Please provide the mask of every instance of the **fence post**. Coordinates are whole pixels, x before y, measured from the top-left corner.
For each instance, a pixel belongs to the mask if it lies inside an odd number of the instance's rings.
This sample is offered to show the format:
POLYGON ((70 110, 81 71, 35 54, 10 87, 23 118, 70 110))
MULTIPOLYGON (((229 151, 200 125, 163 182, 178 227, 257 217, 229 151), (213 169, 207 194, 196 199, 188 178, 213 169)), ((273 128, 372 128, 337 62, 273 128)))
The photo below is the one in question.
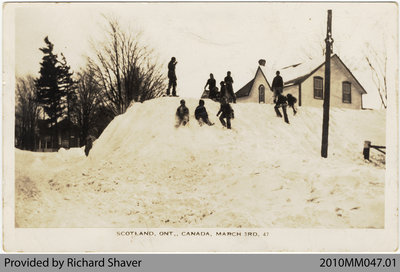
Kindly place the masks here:
POLYGON ((370 151, 371 141, 364 141, 364 147, 363 151, 364 159, 369 160, 370 151))

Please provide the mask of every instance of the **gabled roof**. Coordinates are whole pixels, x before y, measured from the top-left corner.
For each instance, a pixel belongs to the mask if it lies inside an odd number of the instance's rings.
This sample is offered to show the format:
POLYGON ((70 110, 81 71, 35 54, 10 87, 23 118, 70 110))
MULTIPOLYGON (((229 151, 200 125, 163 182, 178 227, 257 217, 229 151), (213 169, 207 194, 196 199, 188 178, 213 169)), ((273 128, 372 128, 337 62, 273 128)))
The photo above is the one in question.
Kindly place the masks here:
POLYGON ((255 79, 256 78, 259 71, 261 72, 261 74, 264 78, 267 83, 269 88, 270 88, 270 85, 263 71, 259 65, 258 68, 253 79, 240 89, 235 93, 236 97, 238 98, 248 96, 250 95, 250 92, 253 86, 255 79))
MULTIPOLYGON (((280 71, 285 80, 284 85, 287 86, 299 84, 306 80, 310 76, 316 71, 322 67, 325 63, 325 57, 301 63, 300 63, 282 68, 280 71)), ((342 61, 337 54, 331 55, 331 59, 335 58, 339 60, 339 61, 343 66, 349 73, 361 88, 361 93, 366 95, 366 91, 350 70, 342 61)))
POLYGON ((337 58, 344 67, 350 74, 353 78, 358 84, 361 88, 362 90, 362 94, 367 94, 366 90, 364 88, 361 84, 353 74, 350 70, 339 57, 335 54, 334 56, 338 57, 337 58))
POLYGON ((254 82, 254 79, 253 79, 249 82, 239 90, 235 93, 237 98, 247 96, 249 95, 254 82))

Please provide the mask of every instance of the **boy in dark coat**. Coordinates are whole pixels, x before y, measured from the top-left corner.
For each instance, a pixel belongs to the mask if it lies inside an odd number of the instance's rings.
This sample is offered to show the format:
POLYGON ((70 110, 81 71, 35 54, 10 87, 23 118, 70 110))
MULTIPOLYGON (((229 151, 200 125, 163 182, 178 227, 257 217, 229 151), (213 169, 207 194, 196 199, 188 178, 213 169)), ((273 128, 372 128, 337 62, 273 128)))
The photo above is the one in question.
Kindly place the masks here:
POLYGON ((297 99, 293 96, 291 94, 287 94, 287 98, 288 106, 292 108, 293 110, 294 115, 296 115, 297 112, 295 108, 295 104, 297 101, 297 99))
POLYGON ((279 94, 281 94, 283 90, 283 80, 281 76, 279 71, 276 71, 276 75, 273 80, 272 85, 272 90, 274 93, 274 101, 276 104, 276 100, 279 94))
POLYGON ((287 105, 287 99, 285 95, 279 94, 276 100, 276 104, 274 107, 275 111, 277 115, 277 117, 282 117, 282 116, 279 110, 279 107, 282 107, 285 122, 289 124, 289 122, 286 109, 287 105))
POLYGON ((231 76, 231 72, 229 71, 228 70, 227 75, 224 80, 225 81, 226 89, 228 94, 231 98, 234 104, 235 102, 236 104, 236 97, 233 91, 233 82, 234 82, 232 77, 231 76))
POLYGON ((209 98, 212 99, 216 98, 216 93, 217 89, 216 84, 216 80, 215 80, 213 75, 211 72, 210 77, 207 81, 206 86, 205 84, 204 89, 205 91, 208 84, 209 90, 209 98))
POLYGON ((200 100, 199 103, 199 107, 198 105, 195 111, 195 117, 198 121, 201 127, 204 123, 210 126, 214 125, 214 124, 210 122, 208 118, 208 114, 204 105, 205 104, 203 100, 200 100))
POLYGON ((189 110, 186 106, 185 104, 185 100, 182 99, 180 102, 180 106, 177 108, 176 115, 176 123, 175 127, 179 127, 181 125, 185 126, 189 121, 189 110))
POLYGON ((177 63, 175 57, 172 57, 170 62, 168 64, 168 76, 169 82, 167 91, 167 95, 169 95, 171 86, 172 86, 172 95, 176 97, 176 93, 177 79, 175 71, 175 67, 177 63))
POLYGON ((218 117, 220 113, 222 113, 220 117, 219 118, 220 121, 223 126, 229 128, 227 129, 231 129, 231 122, 230 120, 234 118, 234 111, 228 102, 226 98, 224 99, 222 99, 220 109, 217 114, 218 117), (224 119, 224 118, 226 118, 226 123, 224 119))
POLYGON ((225 99, 227 95, 226 86, 224 81, 221 81, 220 84, 220 102, 221 102, 225 99))

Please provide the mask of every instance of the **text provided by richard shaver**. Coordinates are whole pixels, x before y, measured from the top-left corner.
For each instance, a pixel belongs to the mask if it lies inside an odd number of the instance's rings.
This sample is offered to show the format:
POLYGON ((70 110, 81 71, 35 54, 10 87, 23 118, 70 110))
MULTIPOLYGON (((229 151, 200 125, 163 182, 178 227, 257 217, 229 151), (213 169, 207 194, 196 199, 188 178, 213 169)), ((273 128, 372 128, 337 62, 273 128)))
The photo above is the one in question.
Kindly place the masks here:
POLYGON ((134 259, 126 259, 118 257, 100 258, 85 257, 57 258, 52 257, 42 258, 31 257, 14 259, 6 257, 4 260, 3 267, 8 268, 56 268, 60 269, 67 268, 83 268, 87 267, 96 268, 96 267, 101 268, 140 268, 143 264, 142 260, 134 259))

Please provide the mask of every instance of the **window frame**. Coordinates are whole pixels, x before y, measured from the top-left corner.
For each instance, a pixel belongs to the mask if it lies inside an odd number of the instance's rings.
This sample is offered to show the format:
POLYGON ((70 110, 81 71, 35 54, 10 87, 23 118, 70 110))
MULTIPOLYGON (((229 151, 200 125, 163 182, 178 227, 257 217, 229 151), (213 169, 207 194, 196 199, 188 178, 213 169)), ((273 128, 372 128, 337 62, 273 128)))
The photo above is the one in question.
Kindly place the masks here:
POLYGON ((323 100, 324 98, 324 85, 323 78, 319 76, 315 76, 314 78, 313 76, 313 95, 314 99, 323 100), (317 89, 316 86, 316 81, 319 80, 320 80, 322 85, 320 89, 317 89), (317 91, 321 91, 321 96, 319 96, 317 95, 317 91))
POLYGON ((265 86, 261 83, 258 88, 259 99, 259 103, 265 103, 265 86), (263 98, 264 98, 262 102, 261 99, 261 91, 263 94, 263 98))
POLYGON ((352 102, 351 87, 351 84, 352 86, 351 82, 347 81, 343 81, 342 84, 342 103, 349 104, 353 103, 352 102), (345 93, 345 87, 346 85, 349 86, 349 93, 345 93), (346 98, 347 95, 348 97, 348 99, 344 99, 346 98))

